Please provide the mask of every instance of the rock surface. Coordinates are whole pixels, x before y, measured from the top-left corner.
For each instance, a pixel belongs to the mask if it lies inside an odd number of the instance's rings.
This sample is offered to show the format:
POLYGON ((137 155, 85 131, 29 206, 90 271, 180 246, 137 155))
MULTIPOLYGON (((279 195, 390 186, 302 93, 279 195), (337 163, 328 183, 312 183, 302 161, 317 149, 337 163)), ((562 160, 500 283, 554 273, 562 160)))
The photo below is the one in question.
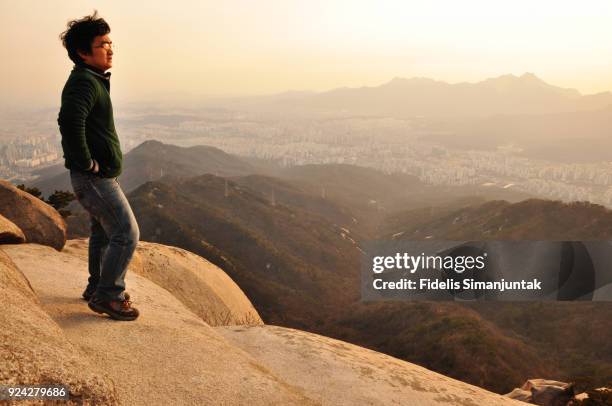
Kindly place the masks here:
MULTIPOLYGON (((128 272, 126 280, 135 306, 142 312, 136 322, 118 322, 92 312, 80 297, 87 278, 87 264, 83 259, 36 244, 15 245, 3 245, 2 248, 25 274, 40 299, 42 307, 61 328, 69 341, 90 359, 98 373, 110 376, 114 381, 119 403, 124 405, 227 404, 269 405, 274 404, 316 404, 298 389, 278 378, 246 353, 231 344, 183 305, 171 294, 154 283, 133 272, 128 272), (42 267, 40 258, 46 258, 42 267)), ((27 314, 31 311, 28 305, 19 312, 27 314)), ((37 340, 26 331, 21 330, 23 334, 33 340, 37 340)))
POLYGON ((10 244, 21 243, 25 242, 25 236, 20 228, 13 223, 5 217, 0 214, 0 244, 4 244, 8 243, 10 244))
MULTIPOLYGON (((373 405, 402 404, 419 406, 490 405, 518 405, 522 403, 461 382, 398 359, 341 341, 302 331, 268 325, 211 327, 167 290, 143 276, 147 271, 128 272, 126 281, 135 306, 142 312, 135 322, 118 322, 90 311, 80 296, 87 279, 86 255, 82 248, 69 243, 65 252, 58 252, 48 247, 35 244, 3 245, 2 249, 25 275, 20 277, 13 271, 10 284, 1 280, 3 286, 19 286, 9 289, 28 291, 26 277, 34 288, 11 303, 11 311, 0 310, 0 315, 9 322, 6 334, 23 336, 24 346, 31 349, 61 347, 53 335, 41 334, 30 326, 21 329, 21 317, 46 318, 69 351, 65 359, 78 359, 83 363, 55 364, 66 377, 78 367, 79 374, 74 378, 99 377, 100 392, 114 397, 101 404, 143 405, 160 404, 289 405, 373 405)), ((155 256, 172 260, 171 249, 153 244, 147 246, 155 256)), ((30 359, 36 362, 47 354, 35 352, 30 359)), ((146 261, 141 261, 135 267, 146 267, 146 261)))
POLYGON ((52 207, 41 200, 15 187, 9 182, 0 179, 0 214, 5 217, 19 227, 23 232, 28 242, 36 243, 50 246, 58 250, 62 249, 66 240, 66 225, 60 214, 52 207))
POLYGON ((95 404, 114 405, 118 404, 113 382, 93 365, 89 359, 74 345, 68 339, 62 330, 42 308, 28 281, 0 247, 0 327, 0 384, 64 384, 70 386, 70 401, 66 404, 95 404))
POLYGON ((574 396, 574 389, 572 384, 552 380, 540 379, 530 379, 525 382, 521 388, 526 391, 530 391, 532 395, 530 402, 538 405, 551 406, 567 405, 567 404, 574 396))
POLYGON ((512 399, 519 400, 525 402, 529 402, 532 400, 532 396, 531 391, 524 390, 520 388, 516 388, 511 391, 511 392, 503 395, 512 399))
POLYGON ((300 388, 310 397, 325 405, 416 405, 420 406, 439 405, 455 406, 506 405, 523 405, 525 404, 453 379, 399 359, 335 339, 298 330, 276 326, 258 326, 216 327, 216 331, 237 346, 249 353, 268 369, 291 384, 300 388))
POLYGON ((542 406, 564 406, 583 401, 582 396, 575 396, 574 385, 570 383, 563 382, 538 378, 527 380, 520 388, 516 388, 511 392, 505 395, 510 398, 542 406))
MULTIPOLYGON (((211 326, 234 325, 262 325, 263 321, 247 297, 237 284, 222 270, 204 258, 183 249, 159 244, 140 241, 133 260, 130 266, 131 270, 145 277, 171 293, 189 309, 211 326)), ((64 251, 80 257, 86 259, 87 253, 88 240, 84 239, 67 240, 64 251)))

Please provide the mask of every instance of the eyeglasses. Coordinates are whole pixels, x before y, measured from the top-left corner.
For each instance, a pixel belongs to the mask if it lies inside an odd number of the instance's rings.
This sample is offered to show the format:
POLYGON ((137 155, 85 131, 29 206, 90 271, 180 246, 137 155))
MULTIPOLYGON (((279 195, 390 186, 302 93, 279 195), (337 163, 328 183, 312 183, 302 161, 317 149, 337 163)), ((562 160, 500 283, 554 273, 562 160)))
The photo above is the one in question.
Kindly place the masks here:
POLYGON ((107 41, 103 42, 100 45, 92 47, 95 48, 102 48, 108 51, 111 50, 116 51, 118 47, 111 42, 105 42, 107 41))

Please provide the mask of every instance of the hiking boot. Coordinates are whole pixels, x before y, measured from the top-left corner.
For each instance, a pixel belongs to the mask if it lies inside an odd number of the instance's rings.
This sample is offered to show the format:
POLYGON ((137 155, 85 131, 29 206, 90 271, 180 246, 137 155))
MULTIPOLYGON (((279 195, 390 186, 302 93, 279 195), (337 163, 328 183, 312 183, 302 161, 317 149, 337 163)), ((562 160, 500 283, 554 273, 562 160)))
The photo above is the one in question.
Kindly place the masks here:
MULTIPOLYGON (((96 289, 95 288, 91 289, 88 286, 85 291, 84 291, 82 295, 82 299, 86 301, 90 301, 94 294, 96 289)), ((128 292, 124 292, 125 298, 126 300, 130 300, 130 296, 128 292)))
POLYGON ((95 298, 89 301, 88 305, 90 309, 100 314, 104 313, 109 315, 112 319, 128 321, 135 320, 139 315, 139 311, 135 308, 131 306, 131 302, 127 299, 122 301, 118 300, 112 300, 108 301, 95 298))

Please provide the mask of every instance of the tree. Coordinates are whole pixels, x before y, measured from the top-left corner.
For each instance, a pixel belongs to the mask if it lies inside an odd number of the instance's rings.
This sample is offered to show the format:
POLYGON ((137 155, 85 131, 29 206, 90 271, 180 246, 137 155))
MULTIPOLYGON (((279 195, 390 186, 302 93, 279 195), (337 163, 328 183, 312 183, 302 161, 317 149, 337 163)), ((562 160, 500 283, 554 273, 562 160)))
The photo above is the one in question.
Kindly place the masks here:
POLYGON ((35 187, 31 188, 27 187, 26 188, 24 184, 20 184, 16 186, 17 188, 26 192, 44 201, 44 198, 42 197, 42 193, 39 189, 35 187))
POLYGON ((71 201, 75 200, 76 196, 72 193, 67 191, 61 191, 57 190, 46 199, 42 196, 42 192, 36 187, 31 188, 27 187, 23 184, 20 184, 15 187, 36 197, 55 208, 64 218, 68 217, 72 213, 68 210, 63 210, 71 201))
POLYGON ((67 206, 71 201, 75 200, 76 196, 72 193, 67 191, 62 191, 54 190, 56 191, 47 198, 47 203, 54 207, 64 218, 68 216, 72 213, 68 210, 63 210, 63 208, 67 206))

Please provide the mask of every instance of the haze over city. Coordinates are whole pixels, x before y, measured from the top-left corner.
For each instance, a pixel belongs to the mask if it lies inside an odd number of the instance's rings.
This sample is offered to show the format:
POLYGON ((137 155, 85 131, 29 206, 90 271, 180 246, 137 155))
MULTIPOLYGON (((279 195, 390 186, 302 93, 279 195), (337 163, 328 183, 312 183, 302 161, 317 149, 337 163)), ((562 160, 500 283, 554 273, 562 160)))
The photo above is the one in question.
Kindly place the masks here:
POLYGON ((461 2, 347 1, 336 0, 307 2, 271 0, 257 1, 184 1, 179 3, 162 1, 118 2, 75 1, 50 2, 1 0, 0 4, 1 44, 3 51, 0 86, 3 90, 2 107, 53 107, 58 105, 61 88, 72 65, 58 38, 68 20, 84 16, 96 9, 112 26, 111 36, 117 47, 113 71, 113 97, 116 103, 150 101, 193 102, 209 96, 237 96, 278 93, 289 90, 324 91, 339 87, 379 86, 395 77, 426 77, 451 83, 474 82, 506 74, 520 75, 528 71, 557 86, 577 89, 584 94, 612 90, 612 78, 609 74, 612 63, 612 34, 609 22, 612 15, 612 3, 598 0, 585 3, 549 1, 500 3, 473 0, 461 2))
POLYGON ((61 91, 72 65, 58 38, 68 21, 96 11, 110 23, 114 48, 111 91, 120 140, 126 153, 149 139, 184 147, 208 145, 239 156, 267 160, 286 166, 343 163, 375 168, 390 173, 408 173, 431 185, 493 185, 548 198, 582 200, 612 206, 612 142, 609 138, 612 79, 611 32, 612 2, 590 1, 588 7, 567 2, 517 2, 507 6, 482 1, 452 2, 351 1, 233 1, 221 3, 183 0, 179 5, 161 1, 120 3, 115 1, 11 2, 0 0, 4 62, 0 78, 4 96, 0 108, 0 176, 15 182, 34 182, 43 168, 63 163, 57 119, 61 91))

